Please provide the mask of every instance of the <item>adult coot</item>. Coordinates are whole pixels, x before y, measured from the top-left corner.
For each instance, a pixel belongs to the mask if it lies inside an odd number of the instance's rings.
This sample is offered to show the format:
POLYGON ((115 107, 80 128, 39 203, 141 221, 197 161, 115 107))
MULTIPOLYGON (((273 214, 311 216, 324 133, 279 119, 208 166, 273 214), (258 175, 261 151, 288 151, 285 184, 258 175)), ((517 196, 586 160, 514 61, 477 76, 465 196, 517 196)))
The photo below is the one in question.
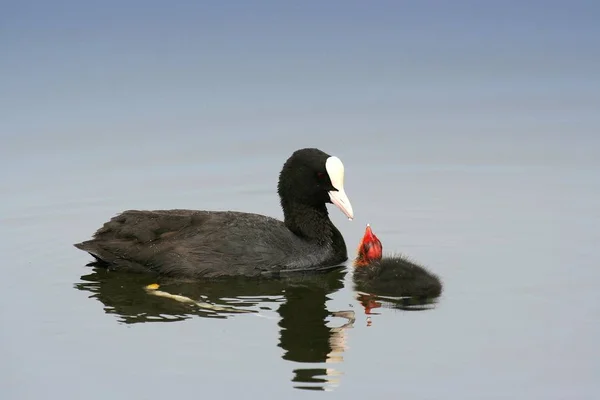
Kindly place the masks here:
POLYGON ((262 215, 232 211, 165 210, 151 211, 128 210, 114 217, 96 232, 91 240, 76 244, 77 248, 86 251, 96 258, 96 262, 111 269, 154 273, 185 278, 210 278, 230 276, 253 276, 276 275, 289 272, 313 271, 332 268, 347 260, 347 249, 342 235, 329 219, 326 203, 334 203, 349 219, 353 218, 352 206, 344 190, 344 166, 340 159, 315 148, 306 148, 295 151, 284 164, 279 176, 278 191, 284 216, 283 221, 262 215))
POLYGON ((367 225, 365 233, 359 245, 358 254, 354 262, 353 279, 357 290, 371 294, 394 297, 421 297, 431 298, 440 296, 442 289, 442 285, 438 277, 424 268, 401 256, 382 256, 382 243, 372 231, 371 226, 367 225))

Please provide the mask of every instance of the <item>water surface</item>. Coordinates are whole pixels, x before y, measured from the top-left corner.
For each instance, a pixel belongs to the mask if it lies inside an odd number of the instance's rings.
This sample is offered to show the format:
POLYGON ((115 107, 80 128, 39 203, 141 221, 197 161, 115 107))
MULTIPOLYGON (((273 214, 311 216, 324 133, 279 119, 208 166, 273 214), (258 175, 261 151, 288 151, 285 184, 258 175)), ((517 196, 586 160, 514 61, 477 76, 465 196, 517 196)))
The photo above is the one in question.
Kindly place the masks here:
POLYGON ((0 389, 3 399, 78 398, 93 399, 208 398, 307 398, 325 394, 333 398, 480 399, 596 399, 600 397, 600 304, 598 300, 600 224, 600 79, 599 8, 594 2, 423 3, 304 2, 300 6, 268 1, 251 4, 188 2, 173 6, 155 2, 74 2, 68 0, 42 4, 16 3, 4 7, 0 23, 0 133, 0 249, 3 277, 0 305, 0 389), (432 269, 445 283, 439 302, 422 307, 406 307, 355 293, 349 266, 326 275, 263 282, 181 283, 101 271, 86 265, 92 258, 71 244, 88 239, 101 224, 122 210, 182 208, 249 211, 281 218, 276 186, 279 169, 292 150, 314 146, 341 157, 346 167, 346 188, 357 217, 351 223, 333 206, 329 211, 352 256, 368 222, 389 252, 401 252, 432 269), (159 282, 158 293, 143 288, 159 282), (164 293, 192 299, 182 302, 164 293))
MULTIPOLYGON (((358 216, 352 223, 333 207, 330 215, 346 237, 351 256, 368 220, 383 241, 385 251, 399 251, 428 266, 442 278, 445 288, 437 304, 418 311, 359 295, 353 290, 350 267, 324 275, 300 277, 281 281, 210 283, 160 282, 160 291, 194 299, 192 304, 152 294, 143 288, 156 278, 110 272, 86 266, 91 258, 71 245, 87 237, 105 220, 121 209, 187 207, 214 209, 244 209, 280 217, 274 188, 283 150, 266 159, 237 158, 243 179, 232 170, 217 170, 202 162, 185 168, 169 162, 154 166, 155 175, 141 168, 103 182, 101 169, 94 179, 77 168, 77 161, 50 180, 29 176, 29 186, 6 196, 2 235, 6 282, 3 299, 3 352, 11 367, 4 372, 3 385, 18 398, 35 398, 43 392, 63 392, 94 398, 183 394, 200 390, 229 397, 264 391, 290 397, 295 389, 330 390, 340 394, 407 394, 438 399, 446 392, 473 398, 489 392, 496 397, 586 398, 596 390, 598 307, 595 283, 598 273, 594 244, 597 240, 599 177, 596 168, 581 166, 378 164, 341 149, 348 170, 347 187, 358 216), (43 185, 54 187, 45 197, 41 192, 43 185)), ((150 152, 160 151, 157 146, 145 148, 150 152)))

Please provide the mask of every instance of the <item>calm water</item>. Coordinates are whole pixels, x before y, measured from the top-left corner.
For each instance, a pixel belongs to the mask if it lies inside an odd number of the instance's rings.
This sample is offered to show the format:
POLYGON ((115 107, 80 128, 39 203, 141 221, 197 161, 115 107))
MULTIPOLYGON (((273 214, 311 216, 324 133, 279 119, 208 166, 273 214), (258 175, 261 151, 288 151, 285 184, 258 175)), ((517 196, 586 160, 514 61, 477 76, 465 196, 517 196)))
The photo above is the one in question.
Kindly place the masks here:
POLYGON ((600 398, 600 257, 597 250, 600 239, 600 6, 595 2, 375 2, 177 2, 55 2, 9 2, 0 13, 0 243, 2 282, 0 301, 0 396, 3 400, 62 399, 312 398, 324 395, 335 398, 589 400, 600 398), (86 266, 91 257, 71 245, 89 238, 100 225, 121 210, 181 208, 248 211, 281 217, 275 184, 282 164, 294 149, 311 146, 339 156, 346 165, 346 189, 357 217, 351 222, 332 206, 331 217, 345 237, 351 259, 368 222, 389 252, 403 252, 441 276, 445 290, 437 304, 417 311, 358 296, 351 287, 351 269, 285 281, 181 284, 162 280, 158 291, 146 292, 150 278, 94 270, 86 266), (182 303, 168 294, 193 300, 182 303))
POLYGON ((417 311, 395 308, 385 301, 368 314, 352 287, 350 270, 283 281, 182 284, 164 281, 159 290, 196 300, 193 305, 146 292, 144 286, 155 281, 147 277, 95 270, 85 266, 91 258, 71 245, 88 237, 101 223, 120 210, 131 208, 168 208, 239 209, 280 216, 274 185, 282 162, 295 146, 283 146, 249 155, 238 150, 236 145, 213 141, 219 155, 212 160, 207 149, 195 161, 175 159, 157 141, 148 140, 142 152, 121 148, 108 170, 99 151, 83 146, 52 154, 36 149, 27 157, 12 161, 12 169, 28 171, 20 176, 5 174, 1 238, 5 279, 2 298, 2 386, 9 399, 39 398, 52 393, 74 398, 117 398, 186 397, 199 394, 229 398, 261 393, 286 398, 306 395, 309 390, 330 390, 337 396, 408 396, 412 398, 498 398, 591 399, 598 394, 600 311, 596 286, 600 276, 597 253, 600 191, 600 177, 596 166, 565 162, 528 164, 435 163, 428 160, 425 143, 420 149, 423 163, 408 162, 380 145, 335 148, 332 142, 320 147, 342 157, 347 167, 347 190, 356 211, 356 220, 349 222, 333 207, 330 215, 342 230, 352 256, 365 225, 369 221, 389 252, 401 250, 442 276, 446 290, 435 307, 417 311))

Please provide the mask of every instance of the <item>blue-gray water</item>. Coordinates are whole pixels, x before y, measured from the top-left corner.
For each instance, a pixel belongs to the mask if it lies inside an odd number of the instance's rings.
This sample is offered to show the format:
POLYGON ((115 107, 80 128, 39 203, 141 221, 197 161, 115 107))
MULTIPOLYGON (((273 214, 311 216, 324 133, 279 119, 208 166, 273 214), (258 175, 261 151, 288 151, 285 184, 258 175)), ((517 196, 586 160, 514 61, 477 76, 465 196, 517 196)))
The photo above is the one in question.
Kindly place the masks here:
POLYGON ((344 2, 292 7, 265 1, 253 8, 191 5, 174 8, 147 2, 146 7, 57 3, 50 8, 12 5, 3 15, 0 42, 7 50, 0 61, 0 207, 0 251, 4 278, 0 303, 0 387, 3 399, 72 398, 101 399, 216 397, 298 398, 318 395, 302 388, 327 389, 334 398, 501 399, 594 399, 600 397, 600 304, 598 300, 600 221, 600 80, 598 12, 595 3, 509 2, 491 9, 460 3, 452 8, 378 3, 377 7, 344 2), (435 308, 421 311, 375 308, 369 320, 351 285, 351 268, 335 275, 282 282, 183 285, 167 284, 159 288, 212 305, 191 305, 145 293, 149 278, 97 271, 85 266, 91 257, 73 247, 120 210, 169 208, 232 209, 282 217, 275 188, 280 166, 294 149, 314 145, 341 158, 346 165, 346 188, 357 217, 351 222, 332 206, 331 217, 345 237, 352 258, 366 223, 370 223, 388 252, 401 252, 426 265, 443 279, 444 292, 435 308), (241 314, 215 310, 214 306, 254 311, 241 314))

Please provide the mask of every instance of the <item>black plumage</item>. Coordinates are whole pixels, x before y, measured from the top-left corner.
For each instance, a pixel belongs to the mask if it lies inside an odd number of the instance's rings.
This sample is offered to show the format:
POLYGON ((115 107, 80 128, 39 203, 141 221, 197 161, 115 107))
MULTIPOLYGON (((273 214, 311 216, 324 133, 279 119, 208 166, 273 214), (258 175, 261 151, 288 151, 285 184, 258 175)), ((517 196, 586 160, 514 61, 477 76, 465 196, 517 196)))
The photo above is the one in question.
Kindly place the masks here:
POLYGON ((388 255, 384 256, 381 242, 372 231, 371 227, 368 225, 359 245, 357 257, 354 262, 355 267, 353 273, 354 286, 357 291, 380 296, 429 298, 441 296, 442 291, 442 284, 438 276, 429 271, 424 267, 413 262, 406 257, 399 255, 388 255))
MULTIPOLYGON (((295 151, 285 163, 279 177, 278 192, 284 214, 283 221, 263 215, 233 211, 162 210, 154 211, 129 210, 117 215, 97 230, 92 239, 74 245, 80 249, 88 252, 101 263, 112 269, 136 272, 151 272, 162 275, 192 278, 211 278, 229 276, 268 276, 303 271, 314 271, 334 267, 347 260, 347 249, 342 235, 329 218, 326 203, 331 203, 331 193, 344 193, 343 187, 334 187, 326 165, 331 156, 317 149, 311 148, 295 151)), ((346 209, 340 207, 347 215, 352 216, 352 210, 348 200, 346 209)))

